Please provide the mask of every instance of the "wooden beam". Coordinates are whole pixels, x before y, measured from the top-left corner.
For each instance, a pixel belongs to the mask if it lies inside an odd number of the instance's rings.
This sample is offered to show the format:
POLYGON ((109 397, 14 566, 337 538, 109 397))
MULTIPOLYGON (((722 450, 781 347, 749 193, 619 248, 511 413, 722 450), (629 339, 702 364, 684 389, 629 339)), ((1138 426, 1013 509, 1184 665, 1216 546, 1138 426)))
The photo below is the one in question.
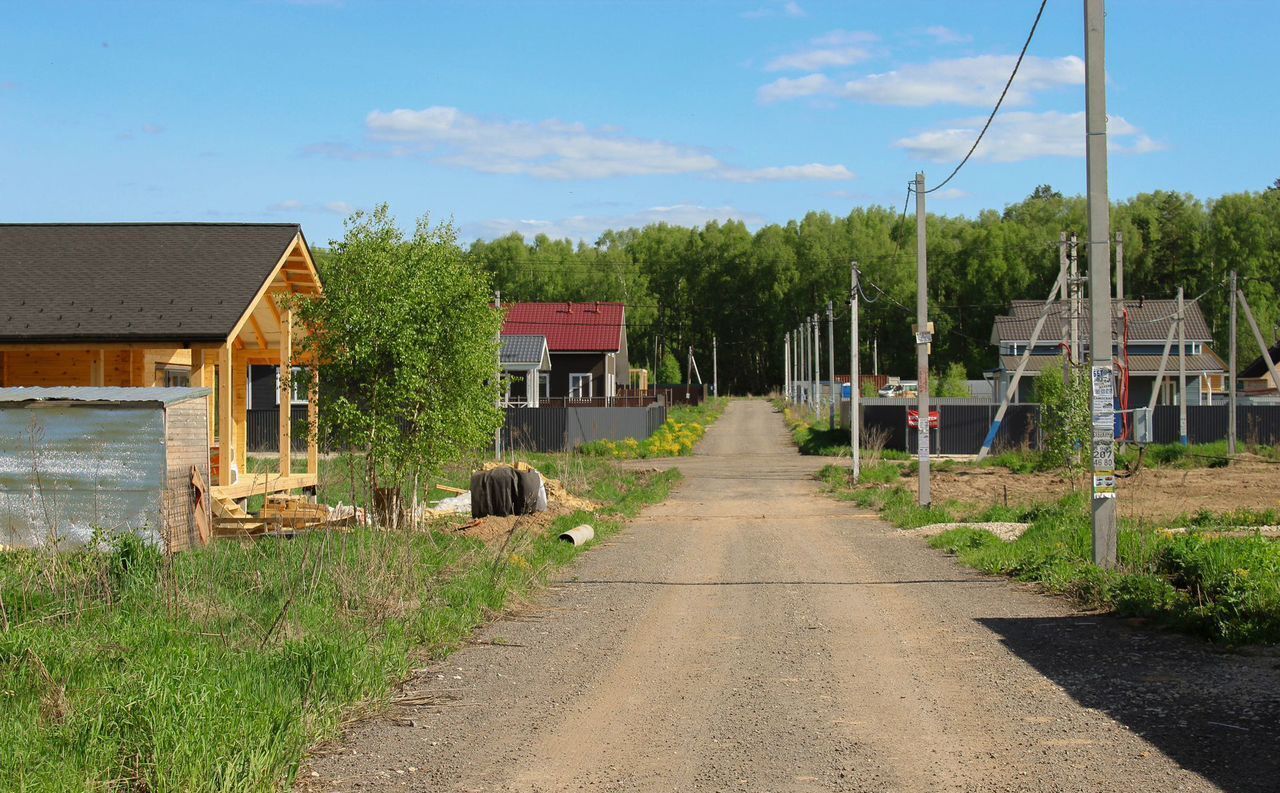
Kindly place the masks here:
POLYGON ((233 440, 235 433, 232 414, 233 394, 233 350, 230 338, 221 350, 219 364, 219 386, 218 409, 219 418, 218 439, 220 454, 218 484, 224 487, 232 485, 231 466, 235 460, 233 440))
POLYGON ((281 327, 283 323, 283 318, 280 310, 276 303, 275 297, 276 293, 269 290, 264 300, 275 320, 278 327, 281 327))
POLYGON ((307 460, 309 474, 318 478, 318 385, 319 371, 318 367, 312 366, 308 395, 308 443, 307 460))
POLYGON ((291 475, 291 432, 292 410, 292 312, 286 308, 281 327, 281 338, 279 362, 279 407, 278 411, 279 463, 279 473, 286 478, 291 475))
POLYGON ((214 438, 216 409, 215 393, 210 382, 214 367, 213 354, 208 354, 203 350, 192 350, 191 384, 196 387, 210 388, 210 393, 206 398, 207 424, 208 422, 207 436, 211 444, 214 438))
POLYGON ((90 385, 100 387, 105 384, 105 350, 99 348, 95 357, 91 358, 90 373, 90 385))
POLYGON ((261 326, 256 317, 252 314, 250 314, 250 324, 258 341, 259 348, 264 350, 268 349, 268 345, 265 334, 261 326))
POLYGON ((8 353, 0 348, 0 387, 6 387, 8 380, 7 374, 8 372, 8 353))
POLYGON ((246 346, 241 338, 237 336, 234 341, 234 346, 236 350, 243 350, 246 346))

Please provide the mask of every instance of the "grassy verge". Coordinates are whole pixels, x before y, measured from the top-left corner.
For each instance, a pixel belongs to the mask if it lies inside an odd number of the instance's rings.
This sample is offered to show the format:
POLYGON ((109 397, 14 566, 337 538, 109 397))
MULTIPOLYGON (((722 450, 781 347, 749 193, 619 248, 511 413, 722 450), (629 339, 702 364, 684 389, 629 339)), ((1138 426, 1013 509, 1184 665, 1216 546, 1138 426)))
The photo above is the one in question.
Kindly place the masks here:
MULTIPOLYGON (((850 432, 847 428, 830 429, 829 422, 818 420, 808 408, 791 405, 780 399, 774 399, 774 405, 783 415, 784 420, 801 454, 817 456, 851 456, 850 432)), ((863 447, 862 456, 871 461, 888 460, 908 460, 911 456, 902 450, 863 447)))
MULTIPOLYGON (((1180 444, 1147 444, 1144 450, 1134 444, 1128 444, 1124 449, 1117 452, 1117 467, 1127 470, 1135 470, 1140 457, 1144 468, 1188 469, 1226 467, 1231 461, 1226 440, 1222 441, 1184 446, 1180 444)), ((1054 465, 1035 450, 1012 450, 992 455, 978 465, 1003 467, 1014 473, 1030 473, 1054 470, 1054 465)), ((1241 444, 1240 451, 1268 460, 1280 461, 1280 447, 1251 444, 1241 444)))
POLYGON ((689 454, 705 434, 706 430, 724 411, 728 402, 728 398, 707 398, 700 406, 681 405, 669 409, 667 421, 649 439, 628 438, 620 441, 602 440, 581 445, 578 450, 580 454, 615 459, 641 459, 659 457, 683 456, 689 454))
POLYGON ((977 570, 1039 584, 1048 591, 1072 597, 1084 605, 1136 617, 1230 645, 1280 642, 1280 542, 1239 528, 1280 524, 1280 512, 1248 510, 1222 514, 1201 512, 1170 523, 1187 532, 1121 522, 1116 570, 1104 570, 1091 563, 1091 531, 1087 492, 1074 493, 1056 502, 1022 507, 975 507, 954 502, 921 509, 908 489, 893 485, 891 476, 871 470, 865 482, 881 478, 881 484, 853 486, 846 471, 830 465, 819 474, 831 494, 879 510, 887 521, 903 529, 937 523, 1002 521, 1030 523, 1029 529, 1014 542, 1004 542, 991 533, 976 527, 956 528, 929 539, 932 546, 954 554, 977 570))
POLYGON ((588 520, 605 538, 645 504, 660 501, 679 474, 623 472, 604 461, 565 457, 538 461, 548 474, 584 485, 578 492, 606 505, 599 512, 562 516, 544 536, 517 530, 501 551, 446 531, 394 532, 366 529, 244 544, 228 542, 168 558, 132 539, 118 540, 105 549, 52 554, 21 551, 0 556, 0 789, 47 791, 114 789, 161 791, 273 790, 291 783, 308 747, 337 732, 342 722, 380 704, 417 661, 443 657, 461 645, 473 629, 534 590, 553 571, 581 551, 555 539, 556 532, 588 520))

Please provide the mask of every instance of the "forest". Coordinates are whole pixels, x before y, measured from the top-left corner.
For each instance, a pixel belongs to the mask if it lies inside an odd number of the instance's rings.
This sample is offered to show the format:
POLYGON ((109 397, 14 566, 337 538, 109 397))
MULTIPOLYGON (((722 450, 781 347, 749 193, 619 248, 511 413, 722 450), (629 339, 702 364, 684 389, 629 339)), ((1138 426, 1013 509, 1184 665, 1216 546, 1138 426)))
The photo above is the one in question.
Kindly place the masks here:
MULTIPOLYGON (((518 234, 471 243, 466 256, 487 271, 505 301, 621 301, 627 305, 631 366, 648 368, 665 359, 661 380, 684 379, 686 351, 691 345, 704 375, 709 379, 712 338, 717 339, 721 393, 760 393, 782 382, 783 336, 804 318, 835 303, 837 371, 848 371, 850 263, 857 260, 867 298, 860 307, 860 362, 864 372, 872 371, 872 348, 877 347, 881 373, 914 377, 915 209, 872 206, 838 217, 822 211, 752 231, 740 222, 710 223, 697 229, 660 224, 603 233, 593 244, 538 237, 529 242, 518 234)), ((1268 341, 1275 340, 1280 312, 1280 182, 1257 192, 1242 192, 1209 199, 1164 190, 1141 194, 1112 205, 1113 230, 1124 234, 1125 292, 1129 298, 1172 298, 1178 286, 1200 303, 1224 360, 1229 329, 1228 273, 1235 269, 1268 341)), ((927 216, 930 318, 935 324, 933 358, 935 371, 958 361, 975 380, 997 363, 990 341, 992 322, 1015 299, 1044 299, 1057 273, 1059 232, 1078 234, 1081 274, 1087 273, 1086 201, 1041 185, 1022 201, 972 217, 927 216)), ((1239 336, 1241 366, 1257 356, 1256 343, 1242 321, 1239 336)))

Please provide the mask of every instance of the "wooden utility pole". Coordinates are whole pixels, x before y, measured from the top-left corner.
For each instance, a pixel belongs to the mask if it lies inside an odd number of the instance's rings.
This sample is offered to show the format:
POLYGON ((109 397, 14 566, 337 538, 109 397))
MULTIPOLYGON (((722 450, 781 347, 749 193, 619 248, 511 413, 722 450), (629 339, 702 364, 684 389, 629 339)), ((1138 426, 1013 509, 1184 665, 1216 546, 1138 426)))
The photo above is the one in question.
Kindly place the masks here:
POLYGON ((916 331, 918 406, 918 469, 919 473, 918 502, 921 507, 931 506, 929 458, 930 454, 929 389, 929 367, 928 360, 931 335, 928 320, 927 278, 927 249, 925 187, 925 174, 919 171, 915 177, 914 191, 916 195, 917 245, 917 327, 916 331))
POLYGON ((1187 405, 1185 331, 1185 307, 1182 287, 1177 288, 1177 329, 1179 376, 1178 392, 1179 410, 1179 436, 1181 445, 1185 446, 1189 445, 1187 422, 1187 405))
POLYGON ((1104 0, 1084 0, 1086 88, 1086 151, 1091 317, 1091 343, 1092 505, 1092 561, 1107 569, 1115 566, 1117 551, 1114 404, 1115 387, 1112 362, 1112 347, 1110 225, 1107 173, 1107 140, 1104 0))
POLYGON ((855 484, 860 481, 860 377, 859 344, 859 277, 857 261, 852 261, 851 266, 851 293, 850 297, 851 317, 851 341, 850 348, 851 354, 850 377, 850 428, 852 471, 852 478, 855 484))
POLYGON ((837 427, 837 413, 838 403, 836 387, 834 376, 834 315, 832 302, 828 301, 827 308, 828 364, 828 372, 830 379, 830 402, 829 429, 834 432, 837 427))
POLYGON ((1237 404, 1236 381, 1237 359, 1237 327, 1238 317, 1237 298, 1238 280, 1236 271, 1232 270, 1230 274, 1230 317, 1229 370, 1228 376, 1229 390, 1228 403, 1229 407, 1228 424, 1228 453, 1233 456, 1236 454, 1237 436, 1237 404))

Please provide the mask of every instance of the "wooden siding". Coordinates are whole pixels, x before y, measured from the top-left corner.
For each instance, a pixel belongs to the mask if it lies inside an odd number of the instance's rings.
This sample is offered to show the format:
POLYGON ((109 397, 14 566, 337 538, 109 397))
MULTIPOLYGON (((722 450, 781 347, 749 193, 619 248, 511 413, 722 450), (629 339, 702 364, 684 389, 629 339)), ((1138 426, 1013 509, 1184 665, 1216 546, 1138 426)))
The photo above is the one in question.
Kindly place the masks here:
POLYGON ((191 366, 191 351, 184 349, 75 349, 33 346, 27 349, 5 351, 0 369, 0 387, 42 387, 95 385, 127 387, 147 387, 163 385, 163 378, 156 375, 160 366, 191 366), (104 366, 101 383, 94 382, 99 361, 104 366))
POLYGON ((163 495, 162 508, 166 546, 171 551, 182 551, 199 545, 200 541, 194 515, 194 491, 190 483, 190 473, 193 466, 199 471, 207 486, 210 481, 207 400, 195 399, 170 406, 166 412, 165 442, 167 451, 166 470, 166 488, 163 495))

